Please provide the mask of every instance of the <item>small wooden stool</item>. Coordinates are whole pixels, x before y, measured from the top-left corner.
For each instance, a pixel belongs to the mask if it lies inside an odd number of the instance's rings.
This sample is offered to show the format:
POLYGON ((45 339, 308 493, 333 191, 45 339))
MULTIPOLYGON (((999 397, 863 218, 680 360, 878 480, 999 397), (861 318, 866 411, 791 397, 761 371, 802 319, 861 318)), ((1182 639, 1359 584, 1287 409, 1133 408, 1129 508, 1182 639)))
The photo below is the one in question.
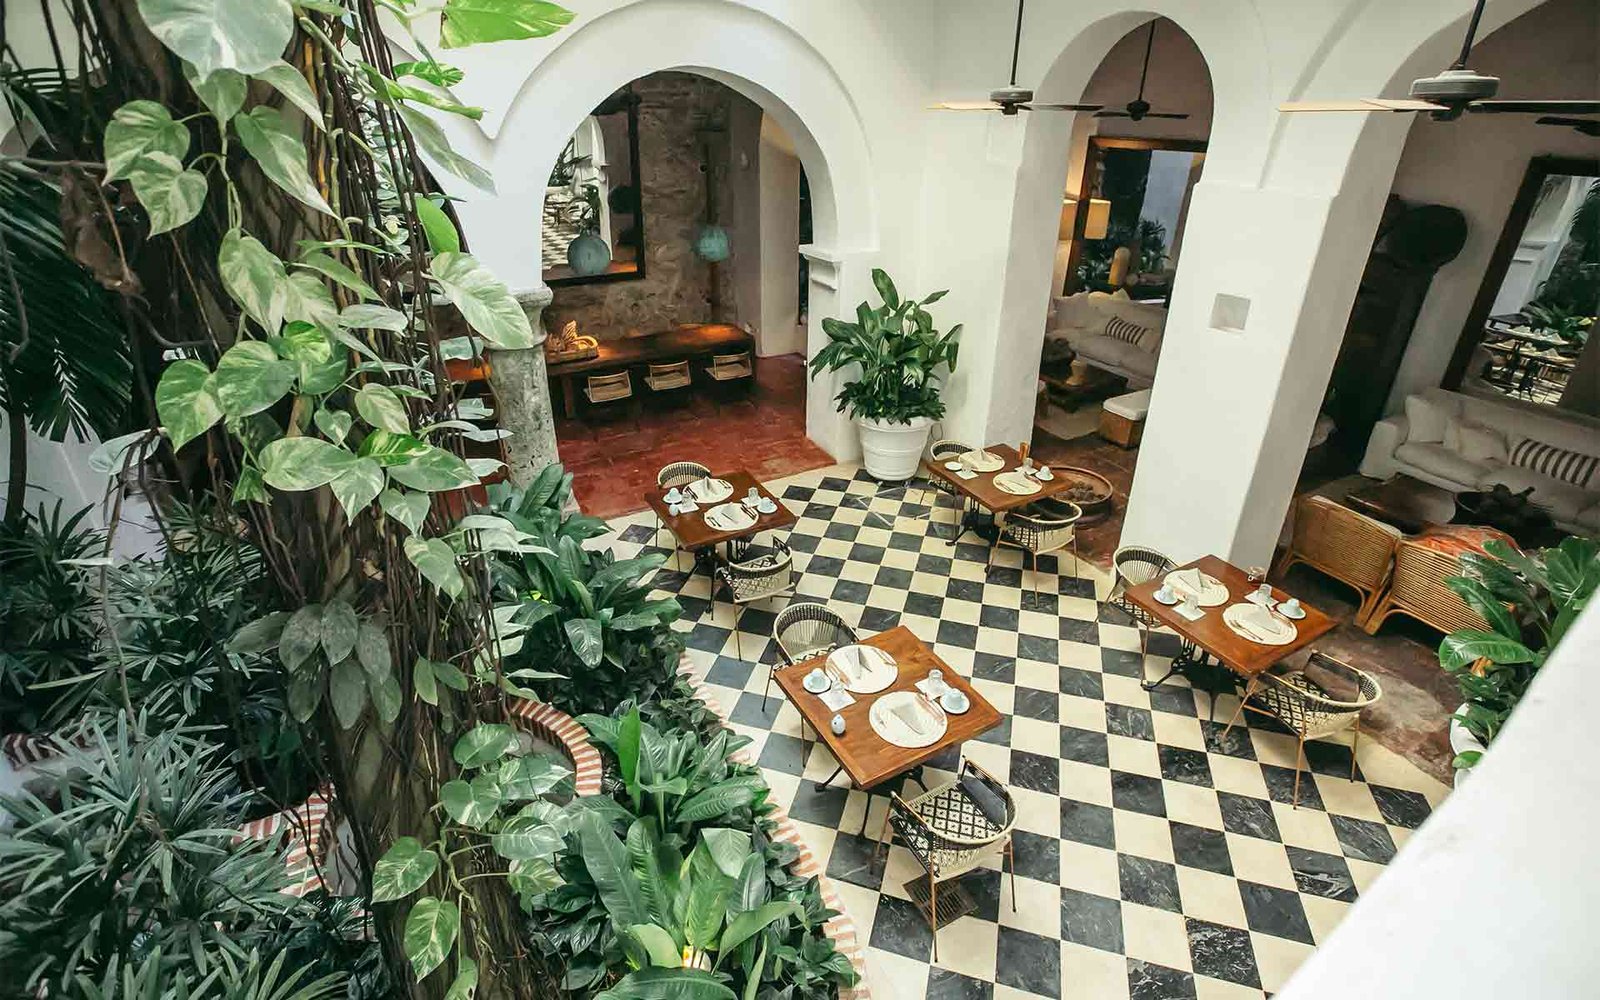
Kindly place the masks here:
POLYGON ((1141 442, 1143 425, 1148 412, 1151 395, 1150 388, 1105 400, 1102 406, 1098 432, 1103 439, 1125 448, 1134 448, 1141 442))

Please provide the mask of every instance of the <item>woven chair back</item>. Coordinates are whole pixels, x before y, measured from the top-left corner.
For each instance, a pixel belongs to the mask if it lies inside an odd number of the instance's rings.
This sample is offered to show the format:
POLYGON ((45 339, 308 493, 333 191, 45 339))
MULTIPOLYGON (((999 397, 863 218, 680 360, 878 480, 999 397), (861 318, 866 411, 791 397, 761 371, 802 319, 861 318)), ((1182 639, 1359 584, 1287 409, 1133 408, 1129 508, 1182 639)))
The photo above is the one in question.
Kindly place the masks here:
POLYGON ((709 468, 698 463, 684 461, 669 464, 658 470, 657 483, 658 488, 667 489, 676 486, 681 486, 712 476, 709 468))
POLYGON ((789 605, 778 614, 774 622, 774 638, 785 661, 792 664, 832 651, 840 646, 853 644, 859 641, 855 632, 838 613, 822 604, 803 602, 789 605))

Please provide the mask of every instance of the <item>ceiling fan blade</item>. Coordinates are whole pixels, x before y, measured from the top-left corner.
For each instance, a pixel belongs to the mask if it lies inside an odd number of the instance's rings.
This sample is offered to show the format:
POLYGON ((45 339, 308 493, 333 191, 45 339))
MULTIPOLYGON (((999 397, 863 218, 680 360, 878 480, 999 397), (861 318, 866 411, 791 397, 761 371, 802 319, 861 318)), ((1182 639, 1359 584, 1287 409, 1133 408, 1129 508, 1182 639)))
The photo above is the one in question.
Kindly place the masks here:
POLYGON ((1441 110, 1442 106, 1430 102, 1410 99, 1375 99, 1282 102, 1278 107, 1278 111, 1289 113, 1314 112, 1386 112, 1431 111, 1441 110))
POLYGON ((963 111, 997 111, 1001 109, 999 104, 992 101, 953 101, 951 102, 940 102, 930 106, 930 110, 963 111))
POLYGON ((1471 103, 1466 110, 1476 113, 1519 113, 1600 114, 1600 101, 1594 100, 1485 100, 1471 103))
POLYGON ((1030 105, 1034 110, 1061 110, 1091 112, 1101 110, 1105 105, 1095 104, 1042 103, 1035 102, 1030 105))
POLYGON ((1600 119, 1596 119, 1556 116, 1542 116, 1536 119, 1535 124, 1569 127, 1585 135, 1600 137, 1600 119))
POLYGON ((1099 118, 1126 118, 1131 116, 1126 111, 1116 110, 1107 110, 1094 113, 1094 117, 1099 118))
POLYGON ((1148 112, 1143 116, 1146 118, 1151 118, 1181 120, 1191 116, 1187 113, 1174 113, 1148 112))

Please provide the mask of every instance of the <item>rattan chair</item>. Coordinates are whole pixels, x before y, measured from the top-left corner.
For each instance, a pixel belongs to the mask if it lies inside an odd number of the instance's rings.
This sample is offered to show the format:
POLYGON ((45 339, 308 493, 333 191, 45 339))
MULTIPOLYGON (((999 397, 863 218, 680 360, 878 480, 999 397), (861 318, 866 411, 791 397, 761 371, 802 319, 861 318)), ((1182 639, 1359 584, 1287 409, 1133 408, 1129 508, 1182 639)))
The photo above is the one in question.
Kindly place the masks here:
POLYGON ((1076 524, 1082 515, 1081 507, 1068 501, 1046 498, 1013 512, 1002 512, 995 517, 998 530, 995 546, 990 548, 989 561, 992 567, 994 549, 1002 545, 1019 548, 1032 557, 1033 571, 1037 572, 1038 556, 1070 548, 1073 556, 1073 575, 1076 576, 1078 563, 1077 552, 1076 524))
POLYGON ((1149 629, 1161 627, 1160 621, 1125 597, 1130 588, 1165 575, 1176 568, 1176 562, 1161 552, 1144 546, 1126 545, 1118 548, 1111 558, 1115 581, 1106 601, 1131 617, 1138 628, 1140 641, 1141 668, 1147 647, 1147 634, 1149 629))
MULTIPOLYGON (((859 642, 856 632, 838 613, 822 604, 803 602, 787 605, 775 618, 773 633, 783 665, 792 665, 831 652, 838 647, 859 642)), ((771 675, 779 668, 773 664, 763 696, 763 710, 771 687, 771 675)))
POLYGON ((643 381, 648 388, 657 393, 690 387, 692 383, 689 361, 684 361, 662 364, 650 363, 643 381))
POLYGON ((907 800, 893 792, 874 852, 874 864, 885 847, 892 843, 891 828, 926 873, 926 899, 916 899, 921 887, 916 880, 906 886, 929 922, 933 939, 933 958, 937 961, 937 933, 940 925, 960 915, 958 910, 941 921, 938 904, 938 884, 968 873, 998 852, 1011 876, 1012 910, 1016 909, 1015 861, 1011 833, 1017 817, 1017 808, 1011 790, 970 760, 963 760, 958 778, 907 800), (1003 816, 991 817, 967 791, 967 781, 993 795, 991 811, 1003 811, 1003 816))
MULTIPOLYGON (((954 439, 939 439, 929 445, 926 455, 926 464, 930 466, 941 466, 946 462, 958 459, 961 454, 974 450, 971 446, 954 439)), ((930 475, 926 477, 927 484, 934 491, 951 496, 956 501, 954 526, 959 528, 961 519, 965 512, 966 500, 948 482, 938 477, 930 475)), ((933 496, 930 509, 936 504, 938 498, 933 496)))
MULTIPOLYGON (((710 477, 711 473, 709 468, 698 463, 685 461, 668 464, 658 471, 657 480, 658 488, 665 490, 686 485, 710 477)), ((658 515, 656 521, 656 538, 663 527, 658 515)))
POLYGON ((1325 739, 1349 729, 1353 731, 1351 746, 1351 780, 1355 780, 1361 711, 1378 701, 1383 694, 1378 682, 1369 674, 1323 653, 1314 652, 1303 669, 1293 670, 1274 668, 1253 679, 1223 734, 1224 738, 1246 709, 1275 718, 1297 736, 1296 776, 1291 806, 1297 809, 1305 741, 1325 739))
POLYGON ((1458 554, 1438 550, 1411 539, 1403 539, 1396 545, 1394 571, 1388 589, 1374 606, 1363 628, 1369 634, 1376 634, 1388 617, 1396 613, 1405 614, 1446 633, 1463 629, 1490 631, 1488 623, 1445 584, 1445 580, 1461 573, 1458 554))
POLYGON ((731 544, 730 558, 715 567, 712 594, 714 620, 716 588, 719 584, 726 589, 734 609, 733 627, 736 643, 736 653, 742 661, 742 649, 738 625, 745 605, 792 592, 796 583, 792 553, 782 540, 774 540, 771 546, 759 545, 748 539, 737 539, 731 544))
POLYGON ((1322 496, 1306 495, 1297 503, 1290 546, 1280 556, 1275 575, 1279 578, 1296 563, 1303 563, 1354 588, 1362 597, 1354 620, 1358 625, 1364 623, 1381 598, 1392 571, 1395 548, 1403 536, 1399 529, 1361 514, 1322 496))
MULTIPOLYGON (((601 406, 631 400, 637 403, 630 373, 625 371, 608 374, 587 376, 583 391, 591 406, 601 406)), ((637 430, 637 413, 634 413, 635 421, 637 430)))

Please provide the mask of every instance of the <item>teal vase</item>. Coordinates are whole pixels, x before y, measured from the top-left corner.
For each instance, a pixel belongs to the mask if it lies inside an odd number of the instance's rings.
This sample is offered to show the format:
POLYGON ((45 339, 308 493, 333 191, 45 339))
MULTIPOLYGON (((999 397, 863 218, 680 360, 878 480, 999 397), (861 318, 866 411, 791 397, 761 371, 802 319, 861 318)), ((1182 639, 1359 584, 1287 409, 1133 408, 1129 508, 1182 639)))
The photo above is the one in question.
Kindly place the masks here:
POLYGON ((717 224, 707 224, 700 229, 695 238, 693 251, 703 260, 714 263, 726 260, 730 254, 730 241, 727 231, 717 224))
POLYGON ((570 242, 567 251, 567 263, 574 273, 580 276, 594 276, 605 272, 611 263, 611 254, 608 245, 596 232, 582 233, 570 242))

